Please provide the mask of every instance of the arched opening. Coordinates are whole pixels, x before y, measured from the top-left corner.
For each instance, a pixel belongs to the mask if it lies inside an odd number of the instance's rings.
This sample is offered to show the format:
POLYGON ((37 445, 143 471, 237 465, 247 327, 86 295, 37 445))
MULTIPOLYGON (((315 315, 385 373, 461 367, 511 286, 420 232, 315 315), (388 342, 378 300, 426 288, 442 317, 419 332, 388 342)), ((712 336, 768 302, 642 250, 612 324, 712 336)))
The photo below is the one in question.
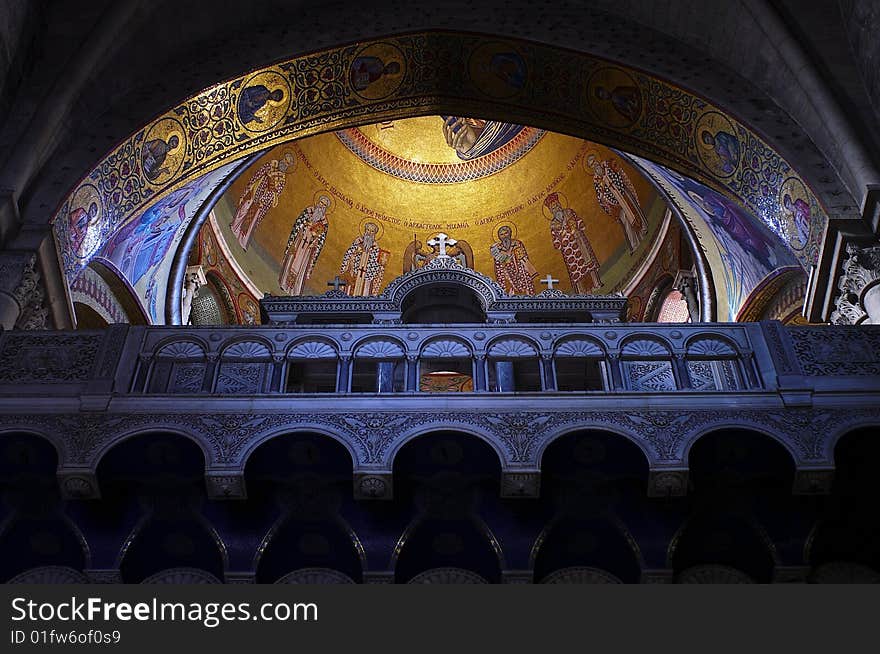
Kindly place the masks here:
POLYGON ((201 512, 205 501, 204 456, 200 447, 190 439, 178 434, 157 431, 134 436, 120 442, 103 455, 97 467, 98 482, 102 492, 102 501, 83 508, 83 518, 103 532, 107 541, 118 543, 120 548, 117 558, 123 581, 127 583, 138 583, 160 571, 179 567, 198 568, 222 579, 225 566, 222 549, 217 537, 201 512))
MULTIPOLYGON (((648 462, 640 448, 624 436, 596 430, 579 430, 557 438, 546 448, 541 460, 541 501, 551 513, 543 533, 533 549, 535 582, 542 582, 552 575, 567 569, 586 568, 600 570, 626 583, 638 583, 641 571, 640 557, 634 542, 623 525, 632 506, 645 503, 648 462)), ((596 575, 581 575, 586 582, 596 575)))
MULTIPOLYGON (((688 576, 696 566, 721 566, 731 568, 760 583, 772 582, 775 559, 755 524, 742 515, 721 511, 711 510, 697 514, 690 519, 674 541, 669 563, 679 581, 688 581, 688 576)), ((741 583, 736 573, 729 573, 728 582, 741 583)), ((719 575, 710 583, 725 583, 723 576, 719 575)))
POLYGON ((826 502, 809 544, 808 553, 809 563, 814 566, 842 562, 863 565, 880 572, 880 520, 877 513, 877 505, 880 495, 877 487, 875 463, 880 455, 880 443, 877 438, 877 427, 864 427, 845 434, 838 442, 835 448, 835 475, 831 493, 826 502))
POLYGON ((500 582, 501 562, 500 547, 485 522, 486 513, 498 506, 500 463, 496 452, 480 438, 456 432, 436 432, 418 437, 402 447, 394 459, 394 480, 396 501, 416 513, 398 543, 394 570, 396 583, 407 583, 421 573, 437 568, 454 568, 466 570, 492 583, 500 582))
POLYGON ((402 319, 404 323, 417 324, 486 323, 486 313, 476 292, 461 284, 444 282, 422 285, 407 295, 402 304, 402 319))
MULTIPOLYGON (((326 435, 305 432, 277 435, 262 444, 249 455, 245 469, 245 476, 248 493, 247 505, 251 513, 271 519, 254 561, 257 583, 276 583, 285 578, 284 583, 305 583, 292 581, 312 569, 332 570, 354 581, 360 582, 363 568, 361 546, 343 514, 352 508, 352 459, 346 448, 336 440, 326 435)), ((239 514, 234 520, 245 519, 239 514)))

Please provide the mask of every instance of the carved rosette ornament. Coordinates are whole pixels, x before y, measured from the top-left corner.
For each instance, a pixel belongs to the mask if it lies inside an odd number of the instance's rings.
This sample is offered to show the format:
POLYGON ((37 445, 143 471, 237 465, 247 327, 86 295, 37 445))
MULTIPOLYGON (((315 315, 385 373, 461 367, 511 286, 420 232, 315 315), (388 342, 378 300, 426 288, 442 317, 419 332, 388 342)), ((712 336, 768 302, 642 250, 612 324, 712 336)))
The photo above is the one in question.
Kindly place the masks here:
POLYGON ((835 300, 835 310, 831 313, 830 323, 840 325, 867 323, 872 324, 880 324, 880 246, 862 248, 850 243, 846 248, 848 256, 843 263, 843 272, 837 283, 841 293, 835 300))
POLYGON ((355 474, 354 485, 354 495, 355 499, 389 500, 393 498, 392 474, 388 472, 381 473, 359 473, 355 474))
POLYGON ((688 475, 688 469, 672 470, 651 470, 649 474, 648 493, 648 497, 678 497, 686 495, 687 491, 688 475))
POLYGON ((459 568, 451 567, 441 567, 427 570, 415 576, 406 583, 411 584, 485 584, 489 583, 485 578, 471 571, 459 568))

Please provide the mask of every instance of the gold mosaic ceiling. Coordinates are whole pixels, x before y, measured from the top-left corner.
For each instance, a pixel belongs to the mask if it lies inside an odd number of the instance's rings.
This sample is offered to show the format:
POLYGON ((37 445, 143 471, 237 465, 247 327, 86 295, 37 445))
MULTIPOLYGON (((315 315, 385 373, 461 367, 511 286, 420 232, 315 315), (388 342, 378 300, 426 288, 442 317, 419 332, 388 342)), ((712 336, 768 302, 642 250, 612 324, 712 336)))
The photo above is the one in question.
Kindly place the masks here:
POLYGON ((448 252, 474 269, 496 280, 511 294, 533 294, 546 288, 538 281, 549 275, 559 280, 557 287, 572 293, 611 293, 622 289, 643 270, 667 208, 652 186, 631 166, 604 146, 559 134, 497 122, 452 117, 431 116, 381 123, 311 137, 272 148, 233 183, 215 207, 211 222, 243 279, 255 294, 308 295, 327 292, 328 282, 339 274, 349 295, 379 294, 390 281, 412 267, 423 265, 439 252, 427 243, 442 232, 459 242, 448 252))

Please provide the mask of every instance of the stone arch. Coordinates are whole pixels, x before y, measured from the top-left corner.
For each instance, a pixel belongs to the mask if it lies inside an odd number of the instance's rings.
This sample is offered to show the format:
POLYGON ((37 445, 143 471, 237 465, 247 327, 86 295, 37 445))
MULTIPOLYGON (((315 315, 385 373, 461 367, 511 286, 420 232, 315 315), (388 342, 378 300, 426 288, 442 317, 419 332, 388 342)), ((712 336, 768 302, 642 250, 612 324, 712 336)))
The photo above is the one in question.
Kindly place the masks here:
MULTIPOLYGON (((227 548, 217 529, 201 514, 191 511, 187 516, 188 520, 179 520, 183 524, 193 524, 196 532, 201 531, 201 536, 207 536, 219 559, 214 562, 216 575, 206 568, 210 562, 202 558, 198 560, 198 565, 172 565, 165 568, 159 567, 155 564, 159 557, 157 552, 154 548, 147 557, 140 551, 142 539, 147 535, 153 536, 155 516, 152 511, 141 516, 137 523, 126 537, 117 554, 115 567, 120 570, 123 583, 147 583, 145 580, 163 576, 173 570, 172 579, 180 572, 187 578, 193 578, 193 581, 152 581, 148 583, 215 583, 210 581, 199 581, 199 577, 207 579, 213 578, 220 579, 228 569, 229 561, 227 548), (140 566, 131 562, 135 554, 144 559, 140 566)), ((163 552, 166 556, 166 563, 188 558, 188 553, 163 552)), ((154 530, 165 536, 165 544, 175 536, 179 536, 178 532, 168 530, 166 525, 166 529, 154 530)), ((178 544, 171 542, 171 548, 178 547, 186 549, 186 540, 178 544)))
POLYGON ((294 339, 287 347, 284 354, 288 358, 295 358, 295 352, 301 351, 303 358, 310 358, 313 356, 320 358, 331 358, 326 348, 332 349, 334 359, 339 356, 339 348, 337 343, 331 339, 318 335, 312 335, 294 339))
POLYGON ((549 433, 536 449, 535 460, 539 468, 547 448, 553 443, 563 437, 583 431, 594 431, 606 433, 627 440, 639 450, 645 459, 646 465, 651 466, 656 460, 656 456, 641 437, 619 425, 611 425, 596 421, 580 421, 567 424, 563 427, 549 433))
POLYGON ((671 357, 674 349, 672 345, 665 337, 656 334, 638 333, 627 335, 622 339, 619 346, 622 357, 671 357))
POLYGON ((290 584, 315 583, 358 583, 366 569, 366 556, 358 535, 341 515, 302 518, 291 511, 285 511, 272 525, 263 537, 253 557, 253 566, 257 583, 290 584), (337 568, 347 569, 348 575, 337 568), (274 572, 266 569, 274 565, 274 572), (320 577, 329 581, 317 581, 320 577))
POLYGON ((433 422, 411 428, 401 433, 387 450, 385 454, 385 460, 387 468, 393 470, 396 457, 403 447, 422 437, 441 432, 457 432, 477 439, 488 445, 497 456, 500 470, 504 471, 510 463, 507 452, 501 447, 496 436, 489 431, 469 423, 452 420, 444 420, 440 422, 433 422))
MULTIPOLYGON (((567 123, 563 130, 588 136, 601 135, 600 140, 613 147, 624 147, 642 154, 644 150, 650 150, 645 143, 644 149, 637 138, 625 138, 626 130, 602 128, 602 120, 594 117, 598 115, 595 111, 591 114, 579 110, 563 122, 567 123), (598 120, 599 124, 594 125, 590 122, 598 120)), ((523 106, 518 108, 515 97, 513 104, 507 102, 503 104, 483 93, 480 98, 486 109, 488 115, 493 113, 493 107, 497 109, 499 115, 490 117, 516 121, 520 114, 529 113, 529 122, 539 127, 554 122, 559 122, 559 118, 551 119, 549 115, 543 115, 527 102, 523 100, 523 106)), ((183 167, 193 173, 186 173, 192 175, 203 171, 213 169, 229 162, 229 155, 224 152, 229 148, 221 148, 217 147, 215 152, 208 151, 204 153, 200 152, 196 155, 199 160, 183 167)), ((415 43, 417 47, 427 47, 436 40, 439 42, 461 40, 462 44, 457 47, 465 47, 465 42, 470 43, 475 37, 468 35, 451 33, 439 34, 426 33, 415 39, 411 36, 407 37, 385 37, 391 40, 400 40, 402 45, 406 39, 410 47, 415 43)), ((681 168, 687 169, 687 173, 694 176, 711 185, 725 186, 725 180, 709 170, 706 166, 695 166, 690 162, 673 151, 664 154, 671 159, 681 168)), ((435 81, 436 88, 428 88, 428 94, 433 101, 432 111, 443 110, 454 113, 452 105, 452 95, 449 89, 444 88, 435 81), (448 93, 449 97, 444 99, 448 93)), ((282 126, 274 125, 269 127, 270 131, 259 136, 260 150, 267 144, 271 145, 281 142, 289 138, 290 127, 287 121, 277 121, 282 126)), ((510 39, 505 37, 504 41, 508 47, 518 52, 528 45, 528 54, 519 56, 533 57, 532 49, 542 50, 546 49, 548 56, 563 56, 561 52, 552 47, 510 39)), ((219 93, 231 93, 232 98, 236 98, 236 92, 228 85, 235 84, 238 88, 255 70, 239 79, 219 84, 207 89, 198 95, 206 97, 219 93)), ((135 158, 139 150, 133 142, 126 140, 123 145, 109 156, 108 160, 135 158)), ((229 124, 229 132, 248 134, 247 129, 235 112, 230 109, 231 115, 223 117, 229 124)), ((164 180, 158 184, 159 190, 155 197, 160 197, 171 189, 180 185, 185 178, 172 176, 171 180, 164 180)), ((143 206, 138 196, 125 197, 121 203, 123 215, 137 207, 143 206)), ((420 113, 418 109, 413 110, 413 103, 410 97, 411 91, 407 88, 403 88, 399 91, 410 99, 406 112, 407 116, 420 113)), ((578 51, 568 54, 576 60, 583 62, 591 59, 591 55, 578 51)), ((158 185, 153 180, 147 179, 144 172, 144 178, 138 188, 154 188, 158 185)), ((574 102, 572 98, 568 98, 569 102, 563 101, 560 107, 579 107, 581 102, 574 102)), ((732 116, 725 116, 726 120, 730 121, 732 125, 738 125, 741 129, 749 130, 732 116)), ((321 121, 311 120, 316 126, 305 131, 318 133, 322 128, 321 121)), ((600 61, 593 58, 591 66, 599 68, 610 65, 608 62, 600 61)), ((643 75, 646 84, 650 81, 654 83, 665 84, 665 82, 643 75)), ((283 69, 277 64, 264 69, 280 73, 283 69)), ((157 120, 178 120, 171 112, 157 120)), ((395 103, 384 97, 382 107, 386 109, 395 103)), ((292 115, 295 116, 299 106, 290 101, 292 115)), ((77 264, 73 262, 65 262, 69 270, 75 270, 77 264)), ((475 89, 458 89, 458 95, 465 92, 473 94, 475 89)), ((342 57, 352 57, 356 54, 353 50, 342 57)), ((363 102, 364 108, 370 108, 371 102, 357 101, 363 102)), ((341 94, 345 88, 343 83, 336 92, 341 94)), ((311 60, 307 57, 302 57, 297 60, 307 62, 311 60)), ((709 103, 708 108, 718 112, 718 108, 713 106, 709 103)), ((241 149, 237 148, 235 156, 241 156, 241 149)), ((339 78, 345 78, 344 71, 340 70, 339 78)), ((62 213, 70 207, 66 205, 62 209, 62 213)), ((760 139, 757 135, 750 133, 753 138, 760 139)), ((528 84, 533 84, 532 80, 528 77, 528 84)), ((631 71, 626 74, 633 75, 636 71, 631 71)), ((528 63, 524 61, 523 65, 527 67, 528 63)), ((364 120, 359 114, 359 121, 364 120)), ((696 129, 696 125, 688 127, 696 129)), ((730 192, 736 196, 735 191, 730 192)), ((582 93, 579 88, 578 94, 582 93)), ((522 96, 527 97, 529 93, 522 96)), ((621 64, 611 64, 617 66, 621 64)), ((642 119, 641 114, 638 119, 642 119)))
POLYGON ((685 351, 690 355, 698 343, 718 343, 717 351, 724 356, 741 356, 741 347, 733 338, 721 333, 709 331, 697 333, 689 336, 685 339, 684 344, 685 351), (721 346, 725 346, 732 351, 728 353, 721 346))
MULTIPOLYGON (((779 562, 775 546, 764 528, 754 517, 738 512, 721 513, 706 508, 687 517, 675 533, 668 545, 666 567, 677 571, 677 574, 697 566, 721 566, 733 568, 763 583, 770 583, 772 576, 772 570, 779 562), (683 537, 690 536, 689 532, 696 524, 698 529, 703 529, 722 519, 726 521, 723 526, 728 527, 732 526, 736 529, 726 529, 726 531, 739 530, 746 540, 740 543, 731 557, 711 551, 711 547, 703 552, 685 552, 685 557, 680 553, 683 537), (754 550, 749 554, 758 558, 747 562, 744 544, 751 546, 754 550), (708 524, 700 524, 701 520, 708 524)), ((721 550, 728 544, 721 542, 721 550)))
POLYGON ((572 351, 571 356, 598 357, 604 358, 607 354, 607 349, 604 343, 598 338, 590 334, 578 334, 567 334, 556 339, 552 343, 551 347, 555 356, 561 356, 560 349, 569 344, 572 351))
POLYGON ((206 445, 206 439, 198 432, 189 430, 178 424, 165 423, 160 418, 156 423, 137 426, 123 429, 116 433, 111 433, 110 437, 91 455, 91 466, 96 472, 103 458, 113 449, 135 438, 152 434, 166 434, 181 437, 193 443, 198 447, 202 454, 206 469, 214 462, 214 451, 206 445))
POLYGON ((693 445, 704 437, 720 431, 731 430, 747 431, 767 438, 784 448, 789 455, 794 466, 799 465, 803 460, 800 454, 793 444, 784 436, 756 422, 751 421, 747 416, 737 416, 735 423, 733 418, 726 418, 701 427, 685 436, 682 440, 682 460, 688 461, 693 445))
POLYGON ((88 541, 80 528, 59 506, 36 516, 21 514, 14 508, 0 523, 0 581, 8 577, 11 584, 13 579, 19 578, 18 583, 79 583, 75 581, 63 582, 24 581, 22 577, 37 570, 48 577, 54 575, 68 575, 67 571, 78 572, 91 566, 91 552, 88 541))
POLYGON ((250 360, 271 358, 274 347, 270 339, 256 334, 252 333, 246 336, 241 336, 235 337, 223 343, 219 353, 221 358, 244 358, 250 360), (265 352, 259 348, 265 348, 265 352))
POLYGON ((453 284, 461 286, 474 293, 481 305, 483 312, 488 311, 504 294, 499 285, 495 282, 481 273, 461 266, 449 267, 441 267, 437 264, 414 270, 393 280, 382 294, 398 307, 402 307, 407 298, 413 293, 426 286, 434 284, 453 284))
MULTIPOLYGON (((354 357, 359 359, 359 351, 363 353, 363 348, 368 347, 372 344, 387 343, 400 349, 400 353, 396 353, 392 356, 399 357, 404 357, 407 351, 407 344, 401 339, 392 335, 379 335, 369 334, 359 339, 352 344, 351 350, 354 357)), ((375 355, 369 354, 361 354, 360 357, 371 358, 375 355)), ((387 348, 390 353, 391 348, 387 348)))
POLYGON ((305 421, 287 425, 274 426, 262 431, 258 432, 248 439, 246 447, 242 449, 238 457, 242 472, 246 469, 247 463, 253 453, 261 446, 275 438, 287 435, 308 434, 316 434, 330 439, 344 447, 351 459, 353 469, 361 465, 361 457, 359 452, 348 437, 342 432, 330 427, 326 423, 305 421))
MULTIPOLYGON (((537 357, 541 351, 541 346, 533 337, 519 334, 503 334, 494 337, 487 342, 485 348, 488 356, 505 356, 500 354, 493 354, 492 349, 506 343, 526 345, 525 349, 521 348, 515 356, 537 357), (534 353, 526 352, 527 349, 533 349, 534 353)), ((506 356, 514 355, 512 352, 506 356)))
POLYGON ((838 445, 849 435, 861 429, 880 429, 880 416, 856 416, 854 417, 843 417, 840 424, 832 430, 827 439, 825 450, 828 461, 835 461, 836 453, 838 445))
POLYGON ((0 428, 0 448, 3 447, 8 439, 17 435, 35 439, 52 447, 55 457, 55 467, 56 469, 63 465, 67 456, 66 448, 64 442, 56 436, 54 431, 38 429, 32 425, 22 422, 20 425, 15 423, 7 423, 0 428))

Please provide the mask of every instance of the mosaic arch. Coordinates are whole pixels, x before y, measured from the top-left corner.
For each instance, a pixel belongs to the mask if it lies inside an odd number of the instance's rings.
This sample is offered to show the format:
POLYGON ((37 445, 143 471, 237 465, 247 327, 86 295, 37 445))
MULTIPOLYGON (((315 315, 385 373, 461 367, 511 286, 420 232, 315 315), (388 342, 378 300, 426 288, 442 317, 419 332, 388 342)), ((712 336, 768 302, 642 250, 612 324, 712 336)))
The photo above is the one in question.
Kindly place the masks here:
POLYGON ((801 267, 815 263, 828 217, 801 176, 756 133, 708 101, 655 77, 594 57, 530 42, 458 33, 431 32, 358 43, 290 59, 218 84, 180 103, 128 138, 102 160, 69 195, 53 219, 59 254, 68 285, 119 231, 148 208, 208 173, 272 145, 338 128, 428 114, 489 116, 501 121, 545 127, 591 139, 645 157, 703 183, 748 208, 788 245, 801 267))

